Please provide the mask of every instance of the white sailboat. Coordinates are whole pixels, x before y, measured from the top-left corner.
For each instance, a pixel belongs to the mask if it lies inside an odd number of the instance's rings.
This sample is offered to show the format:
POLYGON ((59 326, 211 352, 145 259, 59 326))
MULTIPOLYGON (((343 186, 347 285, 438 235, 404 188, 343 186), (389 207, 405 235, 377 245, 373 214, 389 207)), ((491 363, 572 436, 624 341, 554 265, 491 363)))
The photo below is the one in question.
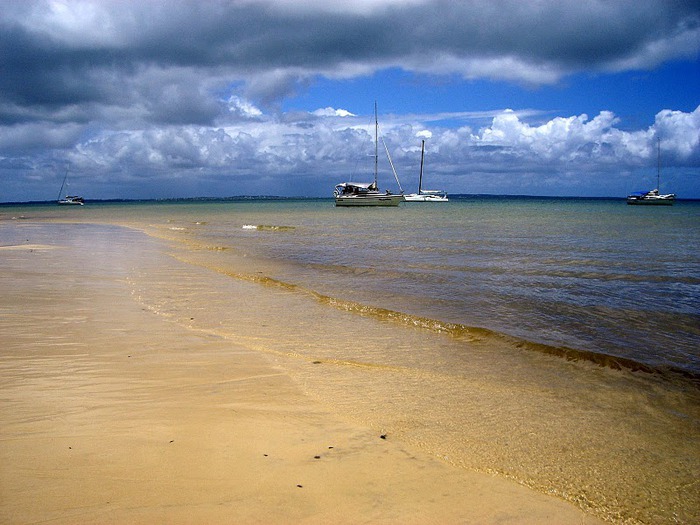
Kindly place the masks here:
POLYGON ((404 197, 399 180, 388 150, 385 142, 384 144, 387 156, 401 193, 399 194, 393 194, 387 190, 383 192, 379 190, 377 181, 378 175, 378 127, 377 106, 375 101, 375 141, 374 164, 374 182, 345 182, 336 185, 334 190, 335 206, 398 206, 400 202, 404 201, 404 197))
POLYGON ((68 170, 67 169, 58 196, 57 203, 60 205, 84 205, 84 201, 83 197, 79 196, 72 195, 67 195, 63 198, 61 198, 68 174, 68 170))
POLYGON ((660 186, 660 167, 661 163, 660 158, 660 138, 657 138, 657 185, 655 190, 635 192, 627 196, 627 204, 632 205, 673 205, 676 198, 676 194, 660 194, 659 190, 660 186))
POLYGON ((448 197, 445 191, 441 190, 423 190, 422 185, 424 158, 425 140, 422 140, 420 169, 418 193, 409 194, 404 197, 407 202, 448 202, 448 197))

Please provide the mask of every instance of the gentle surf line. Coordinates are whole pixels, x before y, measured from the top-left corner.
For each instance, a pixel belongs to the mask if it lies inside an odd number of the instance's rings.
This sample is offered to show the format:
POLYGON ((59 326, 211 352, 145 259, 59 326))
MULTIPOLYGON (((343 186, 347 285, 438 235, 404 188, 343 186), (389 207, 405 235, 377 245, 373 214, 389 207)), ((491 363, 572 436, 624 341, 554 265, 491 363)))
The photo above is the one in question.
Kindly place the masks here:
POLYGON ((57 248, 57 246, 41 244, 18 244, 16 245, 6 245, 0 246, 0 250, 7 251, 18 251, 25 250, 29 251, 38 250, 51 250, 57 248))
MULTIPOLYGON (((429 375, 425 371, 419 372, 411 368, 351 360, 344 360, 325 357, 320 357, 293 351, 286 351, 274 350, 270 346, 260 342, 263 338, 238 334, 232 334, 222 330, 198 327, 173 317, 146 303, 140 295, 133 295, 134 299, 146 310, 170 322, 177 324, 183 328, 202 334, 229 340, 234 340, 237 345, 247 350, 289 358, 301 359, 316 364, 320 364, 349 367, 424 375, 429 375)), ((267 374, 216 382, 221 384, 246 381, 252 379, 280 376, 284 374, 267 374)), ((242 274, 237 276, 228 272, 219 272, 232 277, 241 279, 246 281, 255 282, 255 277, 247 278, 242 274)))
POLYGON ((176 256, 182 262, 203 266, 232 278, 267 286, 280 288, 310 296, 321 303, 337 309, 385 321, 395 322, 408 326, 454 337, 470 342, 479 342, 489 339, 496 339, 505 343, 514 348, 533 351, 562 358, 571 361, 583 361, 614 370, 624 370, 687 379, 696 388, 700 388, 700 374, 672 367, 656 367, 628 358, 568 347, 551 345, 527 340, 485 328, 446 322, 329 296, 293 283, 286 282, 269 276, 241 273, 193 262, 176 256))

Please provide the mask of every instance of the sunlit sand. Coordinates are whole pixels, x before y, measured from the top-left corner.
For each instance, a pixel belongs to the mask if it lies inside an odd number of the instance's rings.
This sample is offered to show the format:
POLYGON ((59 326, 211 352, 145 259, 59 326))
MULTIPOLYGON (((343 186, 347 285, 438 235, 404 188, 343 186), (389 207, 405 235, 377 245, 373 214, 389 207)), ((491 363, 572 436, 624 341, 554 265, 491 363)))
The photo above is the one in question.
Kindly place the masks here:
POLYGON ((173 322, 168 316, 144 307, 129 285, 130 270, 153 262, 154 255, 166 274, 180 263, 163 256, 161 245, 138 233, 104 230, 96 237, 103 240, 82 252, 46 249, 57 245, 39 243, 0 248, 8 252, 0 279, 0 331, 2 335, 0 427, 0 521, 4 523, 146 523, 196 524, 209 523, 475 523, 590 524, 599 522, 568 503, 501 478, 460 469, 366 426, 343 418, 304 393, 278 361, 237 342, 173 322))

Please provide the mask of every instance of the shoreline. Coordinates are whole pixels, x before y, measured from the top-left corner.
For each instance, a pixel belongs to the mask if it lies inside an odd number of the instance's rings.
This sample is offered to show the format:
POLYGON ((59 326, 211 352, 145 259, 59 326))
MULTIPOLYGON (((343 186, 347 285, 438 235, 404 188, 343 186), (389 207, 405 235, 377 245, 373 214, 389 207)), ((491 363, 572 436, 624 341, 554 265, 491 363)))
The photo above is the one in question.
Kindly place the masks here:
POLYGON ((122 228, 93 226, 82 241, 92 249, 76 258, 69 245, 50 237, 51 227, 32 231, 31 245, 2 249, 6 270, 0 278, 2 288, 0 325, 4 341, 0 379, 5 400, 0 411, 0 520, 7 523, 50 521, 54 523, 354 523, 361 521, 376 523, 603 523, 563 500, 536 492, 507 479, 454 467, 389 435, 385 440, 373 427, 343 418, 304 392, 279 360, 224 337, 180 325, 167 312, 144 308, 131 283, 134 267, 158 268, 166 284, 177 285, 173 277, 201 271, 171 259, 164 243, 122 228))

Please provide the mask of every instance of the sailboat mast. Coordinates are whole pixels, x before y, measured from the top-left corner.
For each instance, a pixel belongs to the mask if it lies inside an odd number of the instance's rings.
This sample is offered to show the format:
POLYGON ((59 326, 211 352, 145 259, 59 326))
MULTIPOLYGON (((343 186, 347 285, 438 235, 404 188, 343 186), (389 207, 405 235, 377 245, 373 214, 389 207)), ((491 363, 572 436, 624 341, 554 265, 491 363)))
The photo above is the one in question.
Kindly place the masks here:
POLYGON ((60 189, 59 192, 57 200, 60 200, 62 195, 64 186, 67 179, 68 171, 68 169, 66 169, 66 172, 60 189))
POLYGON ((661 163, 660 158, 660 137, 657 137, 657 190, 661 191, 660 190, 660 167, 661 163))
POLYGON ((423 164, 424 166, 424 150, 425 140, 422 140, 421 153, 420 173, 419 178, 419 183, 418 194, 421 194, 422 188, 423 164))
POLYGON ((389 162, 393 173, 401 194, 405 193, 404 192, 402 188, 396 171, 387 146, 385 141, 382 139, 389 162))
POLYGON ((377 107, 377 103, 375 100, 375 106, 374 110, 375 116, 375 154, 374 158, 375 162, 374 169, 374 182, 375 188, 377 187, 378 177, 378 124, 377 107))

